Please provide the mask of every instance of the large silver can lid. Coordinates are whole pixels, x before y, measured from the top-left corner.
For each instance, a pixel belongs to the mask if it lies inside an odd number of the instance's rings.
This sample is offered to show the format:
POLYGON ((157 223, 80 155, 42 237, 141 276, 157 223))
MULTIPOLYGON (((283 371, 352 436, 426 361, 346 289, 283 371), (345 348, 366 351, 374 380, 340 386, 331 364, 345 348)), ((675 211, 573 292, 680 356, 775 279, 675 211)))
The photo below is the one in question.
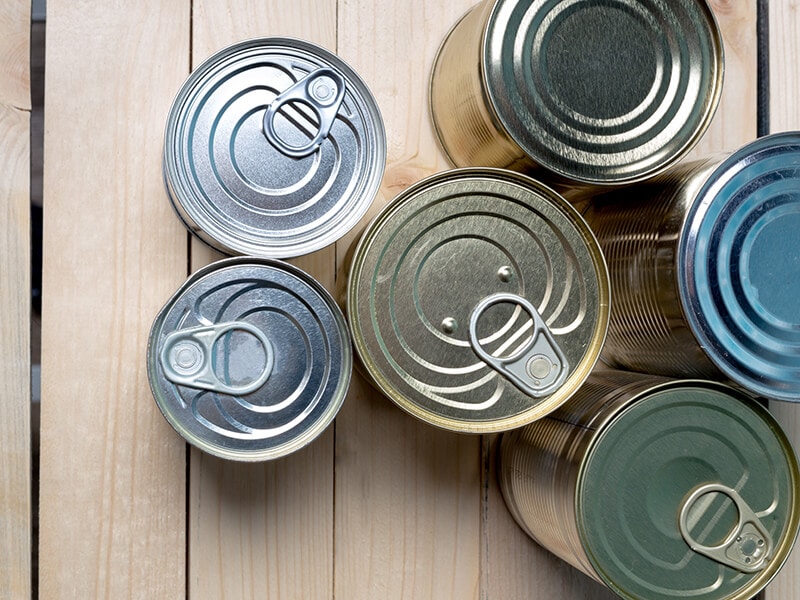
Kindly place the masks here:
POLYGON ((352 368, 352 349, 344 316, 329 294, 319 283, 299 269, 276 260, 251 258, 231 258, 214 263, 194 273, 154 319, 147 350, 148 375, 153 395, 166 420, 189 442, 208 453, 224 458, 243 461, 267 460, 286 455, 308 444, 321 433, 334 418, 347 394, 352 368))
POLYGON ((377 386, 402 408, 428 423, 450 430, 479 433, 510 429, 539 418, 567 400, 594 367, 606 333, 609 311, 609 287, 607 270, 597 242, 577 211, 554 191, 526 176, 496 169, 463 169, 436 174, 406 189, 371 222, 354 253, 348 288, 348 315, 358 356, 377 386))
POLYGON ((163 164, 165 183, 171 202, 186 226, 202 240, 224 253, 284 259, 312 252, 335 242, 359 221, 376 195, 385 167, 386 147, 384 127, 376 101, 361 78, 343 60, 323 48, 301 40, 274 37, 249 40, 224 48, 203 62, 184 83, 170 109, 166 125, 163 164))

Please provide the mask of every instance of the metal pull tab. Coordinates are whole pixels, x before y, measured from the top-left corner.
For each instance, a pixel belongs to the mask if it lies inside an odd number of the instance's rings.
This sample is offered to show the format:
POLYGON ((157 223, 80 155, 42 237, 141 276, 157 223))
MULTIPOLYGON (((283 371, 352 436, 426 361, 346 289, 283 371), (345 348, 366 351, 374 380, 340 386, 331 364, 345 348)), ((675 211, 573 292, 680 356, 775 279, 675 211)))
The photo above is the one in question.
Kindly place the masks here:
POLYGON ((476 354, 491 367, 506 377, 522 391, 536 398, 547 396, 559 387, 567 377, 569 370, 568 362, 549 329, 533 305, 523 297, 508 293, 500 293, 486 297, 477 304, 471 315, 469 325, 469 341, 476 354), (497 357, 490 354, 481 346, 477 333, 478 321, 488 308, 501 303, 512 303, 520 306, 530 315, 533 325, 530 339, 523 348, 508 357, 497 357))
POLYGON ((319 68, 278 95, 268 107, 263 120, 263 132, 269 142, 285 155, 295 158, 302 158, 314 152, 328 135, 335 119, 345 94, 345 80, 339 72, 330 68, 319 68), (319 128, 316 134, 307 144, 300 146, 292 146, 280 138, 275 131, 275 118, 281 107, 288 102, 297 102, 306 105, 315 113, 319 123, 319 128))
POLYGON ((184 329, 173 332, 167 336, 160 354, 160 360, 166 378, 175 384, 232 395, 245 395, 258 389, 268 378, 272 370, 274 362, 274 352, 271 344, 262 331, 249 323, 237 321, 184 329), (223 335, 234 330, 239 330, 254 335, 262 345, 265 355, 264 365, 257 366, 263 370, 256 379, 244 385, 239 386, 231 385, 220 380, 213 368, 214 346, 223 335))
POLYGON ((692 550, 720 563, 745 573, 753 573, 764 569, 772 557, 773 547, 772 538, 756 514, 735 490, 720 484, 708 484, 701 486, 692 492, 683 503, 679 517, 679 525, 682 536, 692 550), (720 493, 729 497, 733 502, 739 514, 738 523, 722 543, 712 547, 706 546, 696 541, 690 532, 690 517, 696 521, 707 509, 711 499, 703 501, 703 497, 713 493, 720 493))

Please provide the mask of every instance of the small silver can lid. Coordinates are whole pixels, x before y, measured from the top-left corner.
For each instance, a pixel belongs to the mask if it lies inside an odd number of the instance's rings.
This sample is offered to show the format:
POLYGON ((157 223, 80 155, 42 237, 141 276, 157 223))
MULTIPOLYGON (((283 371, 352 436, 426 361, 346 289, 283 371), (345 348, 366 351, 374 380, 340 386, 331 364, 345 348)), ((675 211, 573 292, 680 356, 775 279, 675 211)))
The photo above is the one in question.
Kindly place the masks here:
POLYGON ((293 452, 314 440, 336 416, 348 390, 352 367, 352 349, 344 316, 330 295, 319 283, 296 267, 276 260, 239 257, 227 259, 209 265, 193 274, 159 312, 151 329, 147 352, 148 377, 154 398, 165 418, 186 440, 203 451, 226 459, 249 461, 273 459, 293 452))
POLYGON ((338 240, 360 220, 376 195, 385 168, 386 146, 384 127, 376 101, 361 78, 339 56, 309 42, 288 38, 269 37, 242 41, 221 50, 202 63, 183 84, 170 109, 166 123, 163 162, 165 184, 173 206, 187 228, 211 246, 225 253, 284 259, 316 251, 338 240))

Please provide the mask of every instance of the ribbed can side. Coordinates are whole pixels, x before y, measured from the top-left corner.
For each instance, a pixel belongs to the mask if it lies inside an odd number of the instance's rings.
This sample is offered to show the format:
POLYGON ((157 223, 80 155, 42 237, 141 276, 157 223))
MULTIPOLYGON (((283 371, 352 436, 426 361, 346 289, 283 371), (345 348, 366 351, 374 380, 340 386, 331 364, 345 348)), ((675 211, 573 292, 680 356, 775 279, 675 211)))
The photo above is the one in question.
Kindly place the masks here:
POLYGON ((519 171, 525 171, 533 168, 534 164, 508 135, 495 116, 488 99, 482 74, 484 70, 482 48, 488 14, 494 4, 493 0, 486 0, 481 4, 476 5, 455 24, 442 43, 435 59, 430 80, 430 111, 438 142, 452 164, 457 167, 478 165, 513 169, 519 171))
POLYGON ((677 287, 678 245, 687 210, 702 183, 717 164, 717 158, 690 163, 638 186, 596 195, 586 205, 584 216, 597 237, 607 261, 613 298, 609 330, 602 358, 608 365, 666 376, 716 377, 719 373, 699 345, 686 320, 677 287))

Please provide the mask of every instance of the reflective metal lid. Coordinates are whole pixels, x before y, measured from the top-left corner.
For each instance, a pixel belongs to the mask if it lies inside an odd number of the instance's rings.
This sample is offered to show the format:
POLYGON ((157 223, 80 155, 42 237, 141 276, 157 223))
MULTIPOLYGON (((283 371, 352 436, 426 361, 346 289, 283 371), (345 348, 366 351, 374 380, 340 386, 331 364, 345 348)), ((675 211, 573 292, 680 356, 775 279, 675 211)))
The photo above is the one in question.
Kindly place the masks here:
POLYGON ((689 208, 679 244, 679 288, 687 322, 710 358, 728 377, 757 394, 780 400, 800 400, 800 247, 796 240, 800 227, 800 133, 790 132, 762 138, 742 148, 723 161, 708 178, 689 208))
POLYGON ((537 163, 570 179, 597 184, 625 183, 640 180, 666 168, 691 149, 708 126, 718 103, 723 77, 723 52, 721 36, 711 11, 703 0, 654 0, 646 2, 631 0, 497 0, 487 21, 482 58, 486 89, 498 118, 514 141, 537 163))
POLYGON ((186 226, 208 244, 225 253, 280 258, 306 254, 333 243, 354 226, 369 207, 379 187, 385 165, 386 145, 382 120, 374 98, 360 77, 336 55, 308 42, 284 38, 260 38, 231 45, 210 57, 190 75, 174 100, 167 120, 163 161, 165 183, 173 205, 186 226))
POLYGON ((302 448, 320 434, 335 417, 347 393, 352 367, 352 350, 344 316, 322 286, 296 267, 270 259, 234 258, 214 263, 194 273, 157 315, 150 334, 147 361, 150 385, 157 404, 167 420, 186 440, 202 450, 224 458, 245 461, 273 459, 302 448))
POLYGON ((597 437, 579 474, 576 501, 579 531, 584 548, 598 576, 622 598, 660 600, 687 598, 699 600, 748 600, 769 582, 789 556, 800 522, 797 493, 800 485, 800 473, 792 447, 774 419, 754 401, 727 387, 706 382, 680 382, 662 387, 629 406, 597 437))
POLYGON ((429 423, 456 431, 481 432, 509 429, 541 417, 567 399, 589 373, 596 360, 606 332, 609 309, 609 278, 597 242, 575 209, 552 190, 525 176, 494 169, 461 169, 437 174, 406 189, 371 222, 354 253, 348 291, 348 316, 358 354, 377 386, 402 408, 429 423))

